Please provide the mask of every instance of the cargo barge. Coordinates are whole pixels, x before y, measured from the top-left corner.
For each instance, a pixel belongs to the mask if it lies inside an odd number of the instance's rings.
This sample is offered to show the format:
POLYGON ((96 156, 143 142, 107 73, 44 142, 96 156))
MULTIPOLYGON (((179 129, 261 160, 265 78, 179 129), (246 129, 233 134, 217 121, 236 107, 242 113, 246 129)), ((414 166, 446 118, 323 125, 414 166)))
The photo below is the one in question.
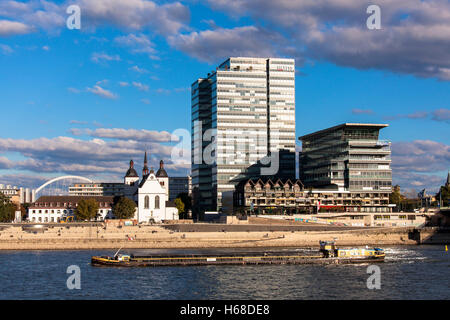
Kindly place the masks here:
POLYGON ((179 254, 173 255, 150 255, 146 256, 119 254, 118 252, 113 256, 93 256, 91 259, 91 266, 138 267, 177 266, 212 265, 253 265, 276 264, 346 264, 383 262, 385 255, 384 250, 379 248, 365 249, 356 248, 348 249, 336 249, 334 242, 321 242, 318 254, 303 254, 293 251, 244 252, 228 254, 199 254, 183 255, 179 254))

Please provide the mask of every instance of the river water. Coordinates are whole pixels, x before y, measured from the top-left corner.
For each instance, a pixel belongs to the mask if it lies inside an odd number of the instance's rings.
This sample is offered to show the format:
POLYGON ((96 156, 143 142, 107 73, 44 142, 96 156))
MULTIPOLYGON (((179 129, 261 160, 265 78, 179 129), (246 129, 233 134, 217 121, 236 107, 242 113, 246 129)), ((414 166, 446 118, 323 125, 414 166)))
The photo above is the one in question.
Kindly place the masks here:
MULTIPOLYGON (((444 246, 389 246, 384 248, 386 252, 386 262, 378 264, 381 272, 381 289, 367 289, 367 279, 372 275, 366 272, 369 265, 275 265, 253 266, 202 266, 180 267, 130 268, 106 268, 92 267, 89 262, 92 255, 114 255, 114 250, 72 251, 0 251, 0 299, 191 299, 195 300, 200 299, 450 299, 450 252, 445 252, 444 246), (81 289, 68 289, 66 283, 69 276, 66 269, 71 265, 79 265, 81 289)), ((124 252, 144 253, 179 252, 179 250, 124 250, 124 252)))

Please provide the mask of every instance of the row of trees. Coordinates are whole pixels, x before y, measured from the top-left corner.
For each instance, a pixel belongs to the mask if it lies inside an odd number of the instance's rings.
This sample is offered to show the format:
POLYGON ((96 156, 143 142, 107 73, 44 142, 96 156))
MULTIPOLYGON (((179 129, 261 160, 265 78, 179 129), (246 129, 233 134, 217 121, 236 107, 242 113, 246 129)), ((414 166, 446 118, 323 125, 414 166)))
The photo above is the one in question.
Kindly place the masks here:
MULTIPOLYGON (((136 205, 134 201, 125 197, 121 197, 114 200, 113 210, 114 214, 117 219, 128 219, 133 218, 135 213, 136 205)), ((78 207, 76 209, 76 214, 77 220, 85 221, 86 220, 91 220, 97 218, 99 206, 96 200, 91 198, 92 199, 83 199, 78 203, 78 207)), ((176 206, 178 210, 180 219, 187 218, 187 213, 192 207, 192 200, 190 196, 186 193, 180 193, 174 201, 176 206)))
MULTIPOLYGON (((400 190, 400 186, 397 185, 393 187, 393 191, 389 197, 389 203, 396 204, 396 210, 408 211, 412 211, 414 209, 420 208, 422 205, 422 201, 417 198, 412 199, 408 198, 401 194, 400 190)), ((437 207, 440 201, 442 206, 449 206, 450 198, 450 185, 441 186, 439 192, 435 195, 436 201, 432 202, 431 206, 437 207)))
MULTIPOLYGON (((91 198, 89 199, 83 199, 79 202, 75 212, 77 220, 83 221, 88 220, 96 219, 98 216, 99 204, 95 199, 91 198)), ((134 201, 128 198, 124 197, 118 197, 114 199, 113 210, 115 217, 119 219, 128 219, 133 218, 135 213, 136 205, 134 201)))

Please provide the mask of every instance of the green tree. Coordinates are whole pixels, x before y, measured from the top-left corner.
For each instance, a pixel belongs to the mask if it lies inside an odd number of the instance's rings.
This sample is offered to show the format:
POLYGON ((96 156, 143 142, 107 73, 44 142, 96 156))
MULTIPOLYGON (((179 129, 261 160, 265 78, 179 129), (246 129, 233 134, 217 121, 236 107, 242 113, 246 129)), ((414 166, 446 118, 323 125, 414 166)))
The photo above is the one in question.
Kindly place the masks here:
POLYGON ((98 202, 94 199, 90 198, 91 199, 83 199, 78 202, 78 205, 75 211, 77 221, 78 220, 83 220, 81 221, 87 220, 89 221, 97 217, 98 209, 99 211, 99 206, 98 202))
POLYGON ((0 193, 0 222, 10 222, 14 220, 16 207, 10 200, 9 198, 2 193, 0 193))
POLYGON ((450 198, 450 185, 445 185, 447 186, 442 186, 436 196, 437 201, 441 201, 441 205, 444 207, 445 207, 449 206, 450 198))
POLYGON ((174 202, 176 207, 178 210, 179 216, 181 217, 185 211, 185 206, 183 202, 180 198, 176 198, 174 202))
POLYGON ((401 195, 400 185, 397 185, 393 187, 393 191, 392 192, 389 196, 389 203, 394 204, 396 204, 396 209, 394 210, 398 211, 401 209, 401 205, 402 203, 405 199, 405 197, 401 195))
POLYGON ((119 219, 129 219, 134 217, 135 213, 136 205, 134 201, 128 198, 124 197, 120 197, 116 203, 114 204, 113 209, 114 216, 119 219))
MULTIPOLYGON (((184 192, 179 194, 178 193, 177 198, 178 198, 183 202, 184 206, 183 214, 187 215, 187 212, 192 209, 192 197, 188 195, 189 194, 184 192)), ((181 218, 181 215, 180 216, 181 218)))

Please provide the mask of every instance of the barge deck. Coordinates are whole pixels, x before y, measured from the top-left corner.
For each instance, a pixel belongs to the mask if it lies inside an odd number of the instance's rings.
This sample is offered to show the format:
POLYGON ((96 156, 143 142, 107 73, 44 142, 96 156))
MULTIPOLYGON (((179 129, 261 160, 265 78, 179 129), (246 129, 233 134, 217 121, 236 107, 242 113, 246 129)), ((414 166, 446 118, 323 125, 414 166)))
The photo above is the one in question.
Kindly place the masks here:
POLYGON ((324 255, 306 255, 295 252, 259 252, 255 253, 227 254, 217 254, 213 255, 209 254, 177 255, 160 255, 148 256, 120 255, 116 257, 102 256, 93 256, 90 263, 94 266, 140 267, 173 266, 213 265, 253 265, 276 264, 344 264, 365 263, 384 262, 384 256, 380 257, 368 257, 364 256, 358 257, 324 257, 324 255))

